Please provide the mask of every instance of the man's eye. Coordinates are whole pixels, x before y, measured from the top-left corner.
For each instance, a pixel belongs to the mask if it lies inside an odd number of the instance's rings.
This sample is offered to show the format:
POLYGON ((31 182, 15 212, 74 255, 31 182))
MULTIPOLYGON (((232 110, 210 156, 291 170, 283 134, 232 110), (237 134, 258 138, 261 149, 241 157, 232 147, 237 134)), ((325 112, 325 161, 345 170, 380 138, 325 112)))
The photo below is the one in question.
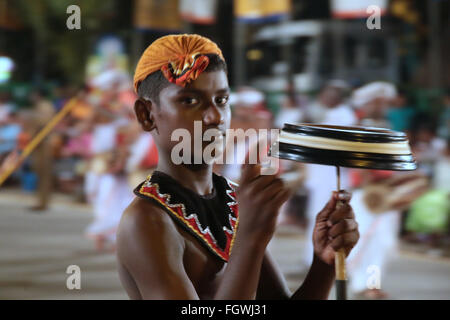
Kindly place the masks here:
POLYGON ((194 105, 198 103, 198 99, 194 98, 184 98, 180 101, 184 104, 187 105, 194 105))
POLYGON ((223 96, 225 97, 220 97, 216 98, 216 103, 220 105, 225 105, 228 101, 228 96, 223 96))

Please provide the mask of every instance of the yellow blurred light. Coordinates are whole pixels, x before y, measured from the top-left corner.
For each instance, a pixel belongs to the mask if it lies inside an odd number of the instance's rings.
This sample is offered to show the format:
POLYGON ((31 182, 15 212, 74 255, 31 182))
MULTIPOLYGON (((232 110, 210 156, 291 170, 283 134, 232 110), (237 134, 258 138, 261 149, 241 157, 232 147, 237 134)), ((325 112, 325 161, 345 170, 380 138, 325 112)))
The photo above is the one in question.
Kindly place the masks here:
POLYGON ((250 60, 260 60, 263 56, 263 52, 261 50, 257 49, 252 49, 247 51, 247 58, 250 60))

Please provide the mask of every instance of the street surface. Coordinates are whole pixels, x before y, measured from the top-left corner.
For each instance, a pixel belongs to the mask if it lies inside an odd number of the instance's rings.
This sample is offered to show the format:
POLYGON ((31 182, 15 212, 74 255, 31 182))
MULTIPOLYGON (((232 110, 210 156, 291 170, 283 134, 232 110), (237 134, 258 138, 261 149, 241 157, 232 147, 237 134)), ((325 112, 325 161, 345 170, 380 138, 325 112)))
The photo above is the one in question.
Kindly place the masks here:
MULTIPOLYGON (((33 196, 7 189, 0 192, 0 299, 129 299, 120 284, 116 269, 114 253, 99 253, 95 251, 93 242, 83 236, 83 230, 91 222, 92 214, 88 206, 75 204, 65 196, 60 195, 53 197, 51 208, 47 212, 37 213, 27 209, 33 205, 33 196), (66 288, 66 280, 70 275, 65 272, 70 265, 78 265, 81 271, 81 290, 66 288)), ((391 260, 383 277, 382 288, 389 293, 391 299, 450 299, 450 259, 427 253, 422 253, 402 247, 399 253, 391 260)), ((301 284, 306 272, 300 261, 305 239, 301 231, 291 227, 280 227, 269 247, 285 276, 292 291, 301 284)), ((329 297, 334 300, 334 291, 329 297)))

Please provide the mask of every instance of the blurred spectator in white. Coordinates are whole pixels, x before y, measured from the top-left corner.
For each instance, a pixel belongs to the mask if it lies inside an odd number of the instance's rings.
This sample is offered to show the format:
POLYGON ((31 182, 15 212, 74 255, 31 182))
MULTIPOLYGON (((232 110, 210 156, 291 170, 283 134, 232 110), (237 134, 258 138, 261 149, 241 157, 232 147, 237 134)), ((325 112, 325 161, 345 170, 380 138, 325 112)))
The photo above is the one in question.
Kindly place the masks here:
POLYGON ((355 114, 351 107, 346 102, 346 98, 350 89, 349 85, 345 81, 336 79, 327 82, 318 94, 317 99, 306 107, 306 112, 303 119, 307 122, 338 125, 353 125, 357 120, 355 114))
POLYGON ((111 168, 123 165, 123 154, 121 153, 119 158, 115 151, 118 151, 118 132, 120 128, 127 125, 127 119, 122 118, 118 118, 111 108, 113 108, 116 101, 110 100, 109 94, 107 99, 103 99, 102 105, 96 107, 96 114, 94 118, 94 126, 90 145, 91 147, 90 152, 92 156, 85 177, 85 191, 89 202, 93 205, 94 213, 94 221, 87 227, 86 232, 87 236, 95 241, 97 250, 101 251, 104 250, 106 245, 114 245, 115 237, 115 230, 123 210, 128 205, 131 200, 131 189, 128 185, 125 178, 120 175, 122 168, 115 170, 111 168), (120 201, 125 203, 117 203, 120 201))
POLYGON ((360 234, 360 240, 353 249, 347 260, 350 288, 351 293, 357 298, 368 299, 380 299, 387 298, 388 294, 383 290, 383 280, 389 260, 396 252, 397 248, 400 218, 400 211, 405 209, 428 189, 428 180, 421 173, 406 173, 396 174, 391 171, 373 170, 351 169, 351 183, 353 190, 351 204, 354 210, 360 234), (380 287, 368 280, 371 274, 376 274, 380 276, 380 287))
POLYGON ((141 135, 138 125, 133 119, 132 103, 136 98, 134 94, 130 93, 130 81, 128 75, 120 71, 112 69, 99 74, 90 84, 96 87, 92 91, 92 98, 87 100, 94 105, 96 110, 94 126, 91 141, 91 159, 85 177, 85 190, 88 200, 92 203, 94 211, 94 220, 86 229, 86 235, 95 240, 96 250, 114 249, 117 227, 124 210, 134 198, 133 191, 137 179, 143 179, 140 165, 148 154, 148 151, 151 147, 151 135, 141 135))
MULTIPOLYGON (((277 224, 295 226, 301 228, 305 228, 307 223, 305 215, 305 209, 307 197, 307 191, 304 186, 305 174, 305 165, 301 163, 297 162, 280 159, 279 164, 281 177, 288 188, 292 189, 292 196, 285 202, 281 208, 277 224)), ((281 108, 275 118, 274 123, 274 128, 283 128, 285 123, 295 124, 305 121, 305 108, 307 104, 307 98, 295 92, 295 85, 293 81, 290 81, 287 88, 286 96, 281 105, 281 108)))
POLYGON ((129 145, 129 156, 126 161, 125 170, 128 176, 129 185, 133 188, 143 181, 156 168, 158 161, 158 155, 156 145, 154 142, 152 135, 147 132, 142 131, 137 121, 130 123, 128 130, 130 142, 129 145))
POLYGON ((304 119, 304 111, 302 107, 306 104, 306 99, 300 95, 295 92, 295 87, 293 82, 290 82, 287 89, 286 96, 281 105, 281 108, 277 114, 275 118, 274 123, 275 128, 282 128, 285 123, 292 123, 294 124, 300 122, 304 119))
MULTIPOLYGON (((97 154, 95 160, 100 164, 97 169, 102 169, 90 175, 95 174, 91 179, 92 193, 95 217, 93 222, 86 229, 87 235, 95 240, 96 248, 99 252, 105 249, 114 249, 115 245, 117 228, 123 212, 133 199, 133 188, 143 181, 146 177, 157 166, 157 151, 151 135, 145 132, 143 133, 137 122, 131 122, 115 127, 114 134, 114 147, 107 152, 101 155, 97 154)), ((93 139, 105 139, 106 135, 102 136, 98 136, 93 139)))
POLYGON ((387 119, 387 114, 392 100, 397 98, 397 90, 393 84, 386 82, 373 82, 356 89, 353 93, 351 100, 352 104, 357 108, 361 119, 360 124, 364 126, 375 127, 389 128, 389 123, 387 119))
MULTIPOLYGON (((251 87, 241 87, 231 98, 230 104, 234 107, 232 109, 233 113, 230 125, 230 129, 236 130, 241 128, 244 132, 250 129, 255 129, 257 133, 259 129, 266 129, 270 136, 270 130, 273 119, 270 111, 266 108, 265 101, 265 97, 263 93, 251 87)), ((249 148, 249 143, 248 138, 244 139, 231 139, 227 136, 226 143, 225 152, 223 156, 224 161, 224 165, 215 165, 214 169, 229 179, 236 182, 240 180, 241 167, 249 148), (232 150, 233 147, 233 159, 228 159, 233 163, 227 163, 227 150, 232 150)))
MULTIPOLYGON (((351 202, 359 225, 360 240, 351 253, 348 258, 350 289, 358 298, 369 299, 381 299, 387 297, 387 293, 383 291, 381 287, 367 287, 369 267, 374 266, 380 275, 384 275, 391 254, 396 252, 401 219, 400 212, 404 210, 428 188, 428 180, 422 175, 418 173, 396 173, 392 171, 374 170, 351 170, 351 184, 354 189, 351 202), (406 188, 409 192, 403 192, 406 188)), ((393 103, 404 105, 403 96, 397 96, 397 90, 393 84, 385 82, 372 82, 354 91, 352 98, 353 105, 357 107, 361 118, 359 124, 364 126, 390 128, 389 122, 387 118, 389 109, 393 103)))

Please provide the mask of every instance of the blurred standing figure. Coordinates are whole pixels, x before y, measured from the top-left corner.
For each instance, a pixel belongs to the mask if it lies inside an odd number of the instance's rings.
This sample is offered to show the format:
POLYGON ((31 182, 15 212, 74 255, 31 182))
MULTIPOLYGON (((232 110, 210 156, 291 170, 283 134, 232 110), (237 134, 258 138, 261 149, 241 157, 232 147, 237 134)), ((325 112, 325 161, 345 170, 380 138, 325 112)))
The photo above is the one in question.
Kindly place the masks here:
MULTIPOLYGON (((373 82, 363 86, 354 91, 351 99, 353 104, 358 109, 361 119, 359 125, 377 127, 390 128, 388 117, 389 111, 395 104, 400 105, 404 104, 403 97, 398 96, 396 87, 392 84, 387 82, 383 82, 373 82)), ((403 126, 407 124, 399 124, 403 126)))
MULTIPOLYGON (((351 292, 358 298, 365 299, 383 299, 389 296, 383 289, 382 277, 378 285, 372 284, 368 281, 373 270, 378 270, 380 277, 384 276, 390 257, 396 253, 401 221, 401 212, 409 207, 410 203, 423 193, 426 189, 426 177, 417 173, 397 173, 393 171, 352 169, 351 173, 353 190, 352 205, 357 215, 361 240, 355 247, 347 259, 351 292), (381 196, 375 197, 369 191, 374 188, 381 190, 385 189, 381 196), (400 192, 406 188, 410 190, 405 195, 400 192), (388 189, 389 181, 393 181, 392 185, 388 189), (381 209, 375 210, 377 206, 381 209)), ((398 96, 396 88, 393 84, 385 82, 372 82, 354 91, 352 101, 361 116, 360 125, 383 128, 390 128, 388 120, 389 111, 393 103, 402 106, 406 104, 402 96, 398 96)), ((404 118, 400 121, 394 122, 397 127, 405 129, 409 124, 409 119, 404 118)))
MULTIPOLYGON (((305 166, 301 163, 280 159, 280 173, 282 173, 282 178, 288 188, 292 190, 292 196, 281 206, 278 222, 280 224, 291 225, 303 228, 305 227, 305 205, 307 197, 307 191, 304 186, 305 170, 305 166)), ((305 111, 304 109, 307 104, 307 100, 305 96, 300 95, 295 92, 295 85, 293 81, 289 81, 285 99, 281 105, 281 109, 275 117, 274 124, 274 128, 283 128, 285 123, 295 124, 305 121, 305 111)))
MULTIPOLYGON (((51 135, 49 135, 37 146, 32 155, 33 168, 36 173, 38 178, 37 195, 37 204, 29 209, 35 211, 47 210, 50 198, 52 183, 52 156, 51 135)), ((33 91, 30 98, 33 105, 33 110, 32 131, 31 133, 32 137, 36 136, 41 129, 51 120, 55 112, 54 107, 50 101, 45 96, 45 92, 40 89, 33 91)))
POLYGON ((277 128, 282 128, 284 125, 284 123, 294 123, 301 122, 304 117, 304 112, 302 109, 306 102, 306 99, 295 92, 295 87, 293 82, 290 82, 287 89, 286 97, 281 105, 281 109, 276 116, 274 122, 274 126, 277 128))
POLYGON ((307 106, 305 116, 305 121, 313 123, 331 124, 338 125, 349 125, 355 123, 357 119, 351 107, 345 101, 350 89, 349 85, 344 80, 331 80, 325 84, 319 93, 316 100, 307 106))
POLYGON ((94 214, 94 220, 86 229, 86 235, 94 240, 98 251, 102 251, 107 243, 113 244, 114 240, 116 224, 111 218, 116 215, 117 207, 117 201, 122 200, 122 196, 124 192, 122 186, 119 182, 118 176, 121 170, 120 166, 123 161, 123 153, 114 153, 118 148, 117 137, 119 128, 127 124, 126 119, 117 118, 116 115, 104 106, 100 106, 96 107, 95 123, 92 135, 91 148, 90 152, 92 156, 89 164, 89 168, 85 175, 85 192, 89 203, 93 204, 94 214))
MULTIPOLYGON (((271 113, 267 108, 264 94, 256 89, 249 87, 243 87, 238 89, 234 97, 234 106, 230 129, 247 131, 248 130, 253 130, 267 129, 270 137, 270 130, 273 119, 271 113)), ((225 150, 223 156, 224 164, 214 164, 214 171, 223 175, 235 182, 239 181, 241 172, 241 166, 249 148, 249 139, 231 139, 227 136, 225 150), (228 159, 227 152, 232 152, 231 164, 224 161, 228 159)))

